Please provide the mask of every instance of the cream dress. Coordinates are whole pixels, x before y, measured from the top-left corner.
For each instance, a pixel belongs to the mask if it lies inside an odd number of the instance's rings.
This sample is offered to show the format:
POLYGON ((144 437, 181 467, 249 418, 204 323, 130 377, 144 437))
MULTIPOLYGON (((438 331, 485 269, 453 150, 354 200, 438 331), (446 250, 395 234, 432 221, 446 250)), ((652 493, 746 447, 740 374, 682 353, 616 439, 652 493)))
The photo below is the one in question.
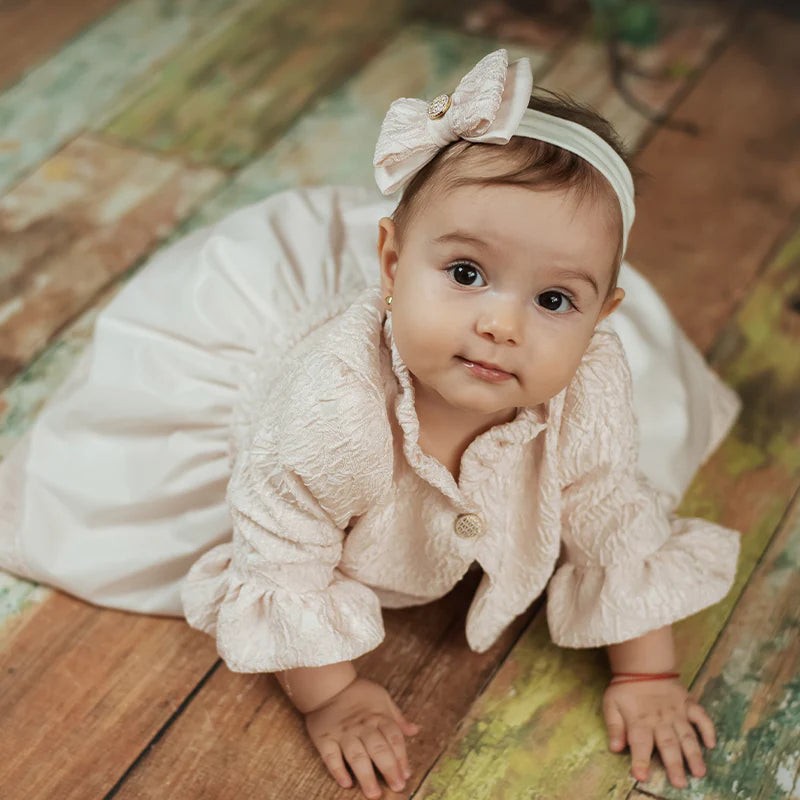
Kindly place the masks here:
MULTIPOLYGON (((191 566, 211 548, 231 540, 232 522, 225 496, 240 442, 234 422, 248 396, 244 391, 264 353, 313 308, 378 282, 377 221, 392 211, 395 203, 366 188, 331 186, 285 191, 230 215, 217 224, 191 234, 155 255, 98 316, 91 344, 25 436, 0 465, 0 569, 64 590, 98 605, 147 613, 182 616, 181 585, 191 566)), ((739 397, 719 380, 677 325, 661 298, 641 275, 625 262, 618 277, 626 299, 602 325, 618 334, 632 377, 632 401, 639 429, 638 468, 672 508, 676 506, 698 468, 725 437, 740 409, 739 397)))

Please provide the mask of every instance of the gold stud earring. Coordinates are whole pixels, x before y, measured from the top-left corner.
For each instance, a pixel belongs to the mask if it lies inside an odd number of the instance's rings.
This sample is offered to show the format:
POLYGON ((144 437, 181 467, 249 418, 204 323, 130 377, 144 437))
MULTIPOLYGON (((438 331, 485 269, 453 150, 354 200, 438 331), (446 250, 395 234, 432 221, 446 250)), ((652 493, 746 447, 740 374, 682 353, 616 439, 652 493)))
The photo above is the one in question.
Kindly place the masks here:
POLYGON ((386 296, 385 301, 387 304, 387 305, 391 305, 392 301, 392 296, 390 295, 388 296, 386 296))

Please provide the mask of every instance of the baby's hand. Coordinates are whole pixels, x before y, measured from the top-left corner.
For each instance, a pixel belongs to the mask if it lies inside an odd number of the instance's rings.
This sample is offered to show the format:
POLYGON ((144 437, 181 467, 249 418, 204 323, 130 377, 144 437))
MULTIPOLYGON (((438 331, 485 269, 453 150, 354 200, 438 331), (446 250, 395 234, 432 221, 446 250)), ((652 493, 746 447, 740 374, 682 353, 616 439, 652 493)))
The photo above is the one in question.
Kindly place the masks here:
POLYGON ((694 723, 700 729, 705 746, 713 748, 715 744, 714 724, 702 707, 690 698, 686 689, 675 679, 610 684, 603 695, 603 710, 612 751, 623 750, 627 741, 630 745, 633 777, 638 780, 647 780, 650 757, 655 742, 672 785, 683 789, 687 785, 684 773, 684 754, 694 777, 702 777, 705 773, 705 767, 695 730, 690 723, 694 723))
POLYGON ((364 795, 370 799, 382 797, 372 765, 373 761, 393 790, 403 791, 406 780, 410 775, 404 737, 415 735, 420 729, 405 718, 384 687, 362 678, 356 680, 319 708, 305 714, 306 727, 312 740, 331 774, 341 786, 348 788, 353 784, 342 758, 347 760, 361 786, 364 795))

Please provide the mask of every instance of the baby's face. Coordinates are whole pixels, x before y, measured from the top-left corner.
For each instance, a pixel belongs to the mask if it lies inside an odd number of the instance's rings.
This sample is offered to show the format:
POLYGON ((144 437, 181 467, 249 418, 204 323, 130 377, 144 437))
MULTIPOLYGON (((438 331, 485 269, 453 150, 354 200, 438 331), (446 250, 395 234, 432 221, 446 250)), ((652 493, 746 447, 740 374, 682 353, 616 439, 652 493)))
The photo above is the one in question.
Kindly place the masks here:
POLYGON ((536 406, 559 393, 575 374, 597 323, 615 308, 624 293, 620 288, 605 302, 619 235, 609 221, 610 214, 592 198, 578 203, 570 190, 533 191, 525 187, 503 186, 461 187, 436 197, 408 226, 401 251, 396 250, 393 221, 381 219, 379 249, 383 294, 392 296, 392 325, 397 348, 412 375, 417 393, 493 424, 518 407, 536 406), (501 373, 482 370, 477 362, 499 366, 501 373))

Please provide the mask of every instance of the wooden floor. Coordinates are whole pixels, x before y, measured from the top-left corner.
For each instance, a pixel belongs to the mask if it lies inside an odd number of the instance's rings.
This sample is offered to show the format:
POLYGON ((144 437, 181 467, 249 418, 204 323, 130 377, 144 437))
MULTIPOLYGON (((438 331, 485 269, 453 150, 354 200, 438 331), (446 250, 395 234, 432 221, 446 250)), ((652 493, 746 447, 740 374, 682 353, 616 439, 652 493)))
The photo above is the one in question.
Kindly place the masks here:
MULTIPOLYGON (((650 177, 643 185, 628 258, 660 289, 680 323, 746 403, 733 432, 698 475, 678 511, 744 531, 737 583, 722 603, 676 625, 683 678, 717 722, 718 747, 706 753, 708 775, 676 791, 657 767, 646 784, 631 780, 629 756, 609 753, 599 703, 608 673, 603 650, 561 650, 551 644, 538 602, 484 655, 469 651, 464 636, 465 611, 476 585, 471 577, 430 607, 386 612, 387 640, 357 662, 361 673, 384 684, 422 731, 411 744, 412 789, 401 795, 429 800, 579 800, 637 798, 800 798, 800 493, 800 20, 790 4, 664 1, 662 38, 654 46, 628 53, 643 75, 627 74, 625 86, 670 121, 656 125, 626 104, 612 83, 605 46, 592 36, 580 2, 551 2, 559 13, 523 12, 522 2, 427 3, 424 13, 397 0, 181 0, 28 0, 0 0, 0 451, 7 453, 69 370, 90 336, 94 318, 132 272, 169 238, 280 188, 299 184, 372 182, 371 158, 378 127, 390 101, 399 96, 429 97, 450 89, 476 60, 499 45, 531 59, 537 81, 592 103, 616 124, 650 177)), ((0 795, 4 800, 121 798, 263 798, 281 800, 355 797, 329 780, 296 715, 271 676, 232 674, 218 660, 212 640, 183 622, 97 609, 60 593, 0 574, 0 795)))

